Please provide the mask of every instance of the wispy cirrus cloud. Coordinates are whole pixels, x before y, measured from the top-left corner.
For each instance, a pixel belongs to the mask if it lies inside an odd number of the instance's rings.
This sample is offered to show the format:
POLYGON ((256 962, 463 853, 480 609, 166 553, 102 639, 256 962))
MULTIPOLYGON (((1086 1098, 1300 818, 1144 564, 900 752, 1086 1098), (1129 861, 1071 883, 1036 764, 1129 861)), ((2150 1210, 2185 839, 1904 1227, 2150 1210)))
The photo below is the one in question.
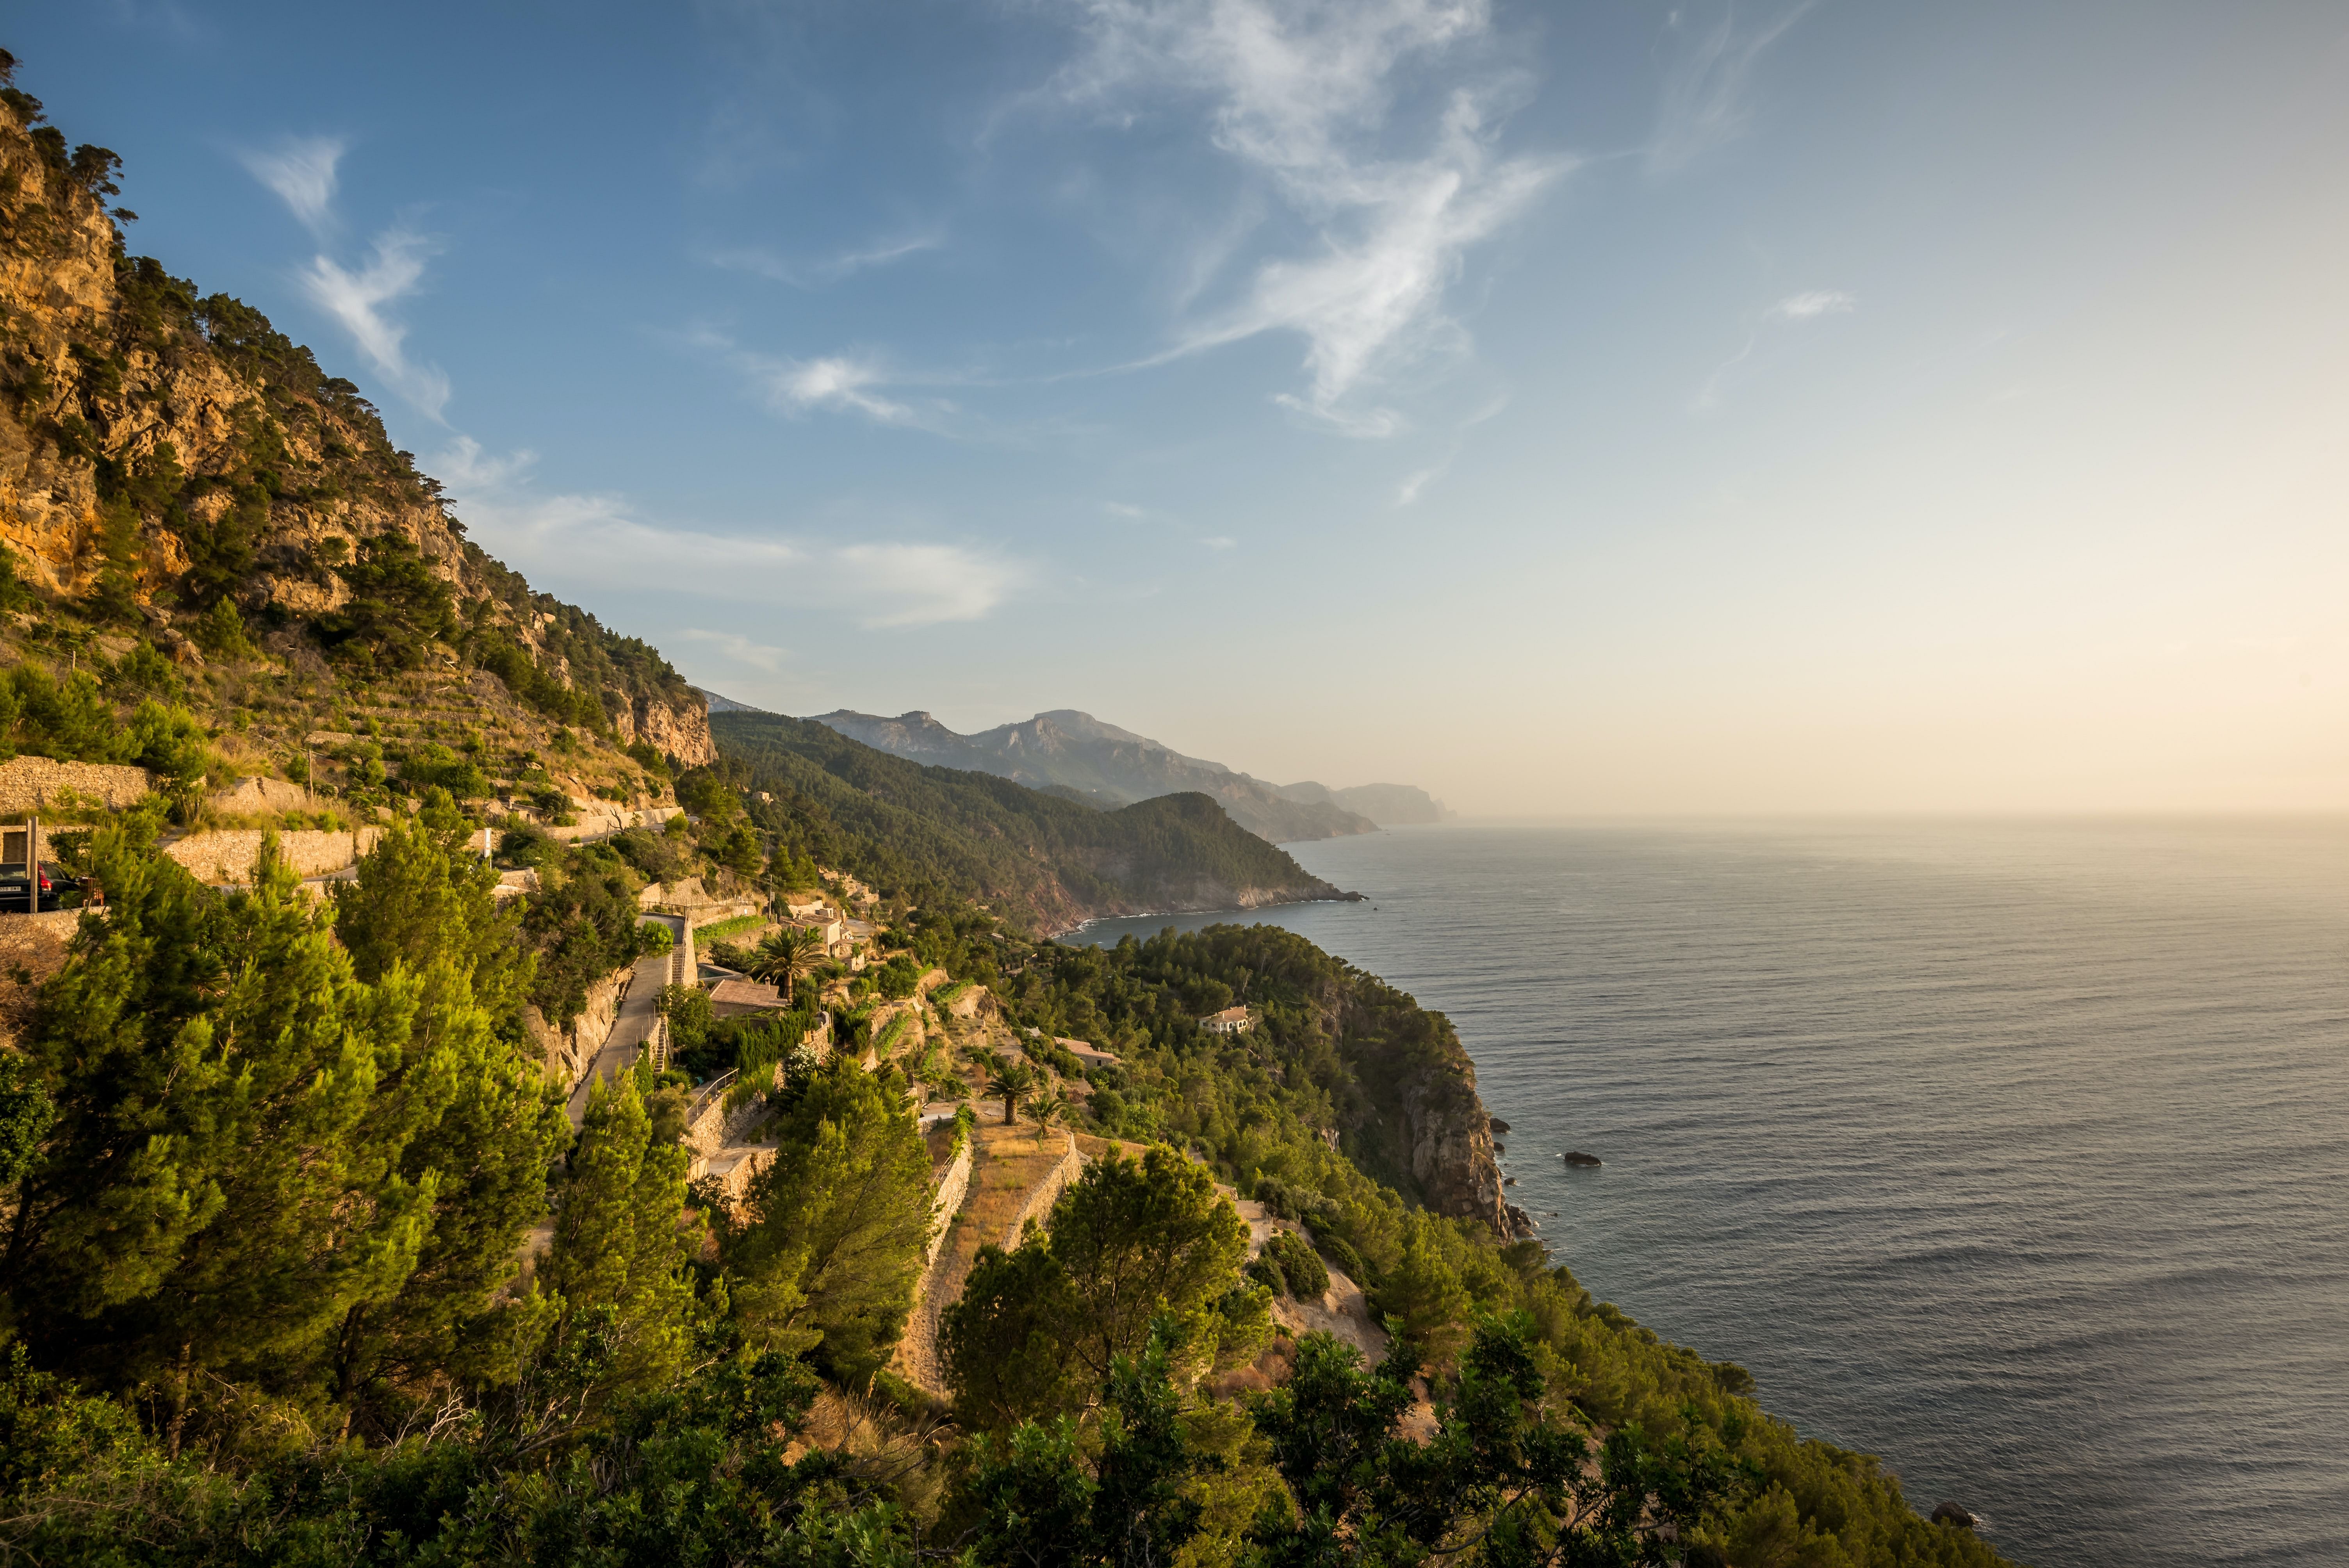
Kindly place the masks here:
POLYGON ((1153 95, 1206 105, 1206 136, 1313 231, 1319 244, 1310 253, 1260 257, 1238 298, 1178 326, 1174 346, 1151 363, 1280 331, 1304 337, 1309 388, 1282 397, 1283 405, 1338 431, 1371 438, 1398 433, 1403 417, 1377 402, 1373 389, 1430 353, 1465 346, 1465 335, 1443 306, 1470 250, 1498 232, 1577 162, 1565 155, 1505 156, 1497 148, 1497 126, 1524 84, 1471 47, 1491 35, 1490 5, 1484 0, 1092 0, 1080 8, 1088 50, 1056 77, 1051 92, 1061 103, 1129 119, 1139 98, 1153 95), (1409 138, 1396 123, 1398 100, 1423 98, 1432 83, 1439 102, 1409 155, 1388 150, 1409 138))
POLYGON ((793 418, 825 412, 857 415, 882 425, 960 437, 978 434, 983 427, 953 401, 936 395, 935 387, 970 384, 968 376, 898 370, 877 354, 858 349, 805 358, 771 355, 744 347, 721 333, 704 329, 687 334, 686 343, 719 357, 744 377, 761 401, 776 413, 793 418))
POLYGON ((1856 308, 1857 302, 1854 295, 1839 290, 1816 290, 1789 295, 1775 304, 1766 314, 1773 318, 1790 321, 1804 321, 1832 314, 1842 314, 1856 308))
POLYGON ((812 261, 792 261, 767 250, 752 247, 731 248, 712 253, 709 262, 721 269, 742 272, 803 289, 814 289, 842 281, 859 273, 890 265, 906 258, 939 248, 945 242, 943 234, 926 233, 812 261))
POLYGON ((878 389, 890 384, 888 376, 876 361, 850 356, 825 356, 806 360, 772 360, 749 356, 755 375, 765 384, 771 406, 785 413, 801 413, 820 409, 849 409, 890 425, 914 425, 919 421, 916 411, 906 404, 884 396, 878 389))
POLYGON ((746 636, 735 633, 700 628, 688 628, 679 634, 686 640, 716 646, 723 655, 740 665, 774 674, 781 673, 783 662, 789 655, 789 649, 757 643, 746 636))
POLYGON ((1743 133, 1750 116, 1748 80, 1761 56, 1813 7, 1816 0, 1799 0, 1765 22, 1743 26, 1733 1, 1723 5, 1716 18, 1706 23, 1683 7, 1668 12, 1666 24, 1679 47, 1665 77, 1646 161, 1651 173, 1672 172, 1743 133))
MULTIPOLYGON (((407 328, 388 308, 419 290, 429 259, 442 249, 439 240, 397 224, 374 238, 371 259, 349 267, 321 251, 296 277, 309 300, 347 331, 362 355, 398 395, 436 421, 440 421, 451 390, 448 377, 436 366, 413 360, 406 351, 407 328)), ((322 244, 329 242, 339 227, 334 207, 340 162, 348 148, 344 138, 286 139, 274 150, 240 154, 248 172, 276 194, 322 244)))
POLYGON ((1804 290, 1783 297, 1764 310, 1743 348, 1712 371, 1692 403, 1696 411, 1708 411, 1720 406, 1728 385, 1741 367, 1753 357, 1774 325, 1798 326, 1829 316, 1851 313, 1858 307, 1857 296, 1841 289, 1804 290))
MULTIPOLYGON (((434 459, 456 511, 507 560, 537 578, 583 583, 626 593, 667 592, 712 602, 833 612, 867 629, 907 628, 985 619, 1030 577, 1027 565, 980 548, 936 542, 871 540, 844 544, 817 537, 739 535, 644 521, 626 498, 607 493, 540 493, 527 480, 535 456, 525 450, 494 458, 461 436, 434 459)), ((741 657, 766 645, 746 640, 728 652, 741 657)))
POLYGON ((1437 460, 1407 475, 1398 486, 1392 504, 1400 509, 1415 505, 1429 486, 1445 475, 1465 449, 1470 430, 1505 412, 1510 402, 1509 395, 1503 392, 1457 423, 1446 449, 1437 460))
POLYGON ((831 576, 839 590, 862 601, 859 620, 869 628, 890 628, 982 619, 1009 595, 1021 573, 1011 564, 951 544, 877 542, 837 547, 831 552, 831 576))
POLYGON ((383 379, 417 408, 439 421, 450 395, 450 379, 438 366, 411 360, 405 351, 406 327, 387 313, 387 307, 414 293, 423 278, 427 261, 441 249, 437 240, 396 227, 376 237, 373 260, 358 269, 347 269, 324 254, 316 255, 299 279, 312 302, 338 322, 383 379))
POLYGON ((238 154, 249 173, 282 199, 294 214, 315 235, 323 235, 332 223, 338 165, 347 148, 347 139, 337 137, 287 138, 273 150, 250 150, 238 154))

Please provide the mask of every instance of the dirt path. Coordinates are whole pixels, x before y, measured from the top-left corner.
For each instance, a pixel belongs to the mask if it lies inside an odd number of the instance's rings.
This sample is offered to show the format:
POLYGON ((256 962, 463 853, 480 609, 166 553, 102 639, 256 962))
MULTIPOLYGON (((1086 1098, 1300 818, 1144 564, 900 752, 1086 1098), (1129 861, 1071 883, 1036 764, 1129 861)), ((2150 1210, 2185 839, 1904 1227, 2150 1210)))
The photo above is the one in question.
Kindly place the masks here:
POLYGON ((1008 1127, 995 1120, 974 1129, 973 1161, 963 1205, 952 1222, 936 1257, 921 1280, 908 1323, 893 1363, 899 1374, 926 1391, 942 1396, 947 1392, 938 1338, 945 1309, 959 1298, 982 1245, 1015 1246, 1019 1227, 1048 1213, 1051 1203, 1084 1161, 1072 1135, 1061 1130, 1037 1137, 1038 1130, 1025 1125, 1008 1127))

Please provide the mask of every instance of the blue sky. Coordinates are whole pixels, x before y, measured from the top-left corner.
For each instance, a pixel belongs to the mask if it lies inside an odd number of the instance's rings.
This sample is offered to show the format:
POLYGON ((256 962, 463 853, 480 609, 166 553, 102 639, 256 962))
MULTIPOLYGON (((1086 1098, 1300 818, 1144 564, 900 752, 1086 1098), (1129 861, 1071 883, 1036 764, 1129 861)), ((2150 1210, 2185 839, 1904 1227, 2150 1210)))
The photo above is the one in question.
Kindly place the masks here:
POLYGON ((2332 809, 2349 784, 2343 254, 2349 230, 2349 20, 2336 5, 1483 5, 1472 0, 1095 0, 1095 4, 275 6, 102 0, 19 17, 3 39, 66 133, 122 153, 135 248, 257 305, 368 390, 487 548, 722 692, 787 711, 930 709, 964 729, 1069 705, 1268 778, 1422 782, 1471 812, 2332 809))

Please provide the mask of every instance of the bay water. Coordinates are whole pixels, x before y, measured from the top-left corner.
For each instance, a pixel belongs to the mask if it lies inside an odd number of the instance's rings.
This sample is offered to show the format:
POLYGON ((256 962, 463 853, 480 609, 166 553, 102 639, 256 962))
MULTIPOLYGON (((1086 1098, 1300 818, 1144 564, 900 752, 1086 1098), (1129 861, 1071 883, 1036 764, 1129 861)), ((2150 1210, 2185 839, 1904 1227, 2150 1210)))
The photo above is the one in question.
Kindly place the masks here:
POLYGON ((1367 902, 1097 923, 1079 934, 1092 943, 1231 919, 1284 925, 1451 1016, 1476 1065, 1484 1100, 1505 1121, 1509 1197, 1538 1216, 1545 1241, 1587 1286, 1666 1336, 1753 1370, 1765 1406, 1806 1434, 1879 1455, 1923 1510, 1946 1497, 1973 1511, 2002 1551, 2043 1568, 2349 1563, 2349 820, 1879 822, 1671 825, 1450 824, 1288 846, 1303 865, 1367 902), (1565 1166, 1569 1149, 1599 1156, 1597 1170, 1565 1166))

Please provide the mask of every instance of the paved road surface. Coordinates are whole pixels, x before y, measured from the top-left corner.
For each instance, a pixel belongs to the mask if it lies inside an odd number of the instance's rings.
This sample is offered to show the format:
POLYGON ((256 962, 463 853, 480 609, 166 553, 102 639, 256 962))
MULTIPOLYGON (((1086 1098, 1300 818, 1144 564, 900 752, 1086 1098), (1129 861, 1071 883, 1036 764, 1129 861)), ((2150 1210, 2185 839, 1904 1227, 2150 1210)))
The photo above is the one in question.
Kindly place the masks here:
MULTIPOLYGON (((674 949, 639 959, 610 1031, 567 1102, 567 1112, 574 1129, 583 1124, 592 1084, 633 1066, 657 1017, 657 1006, 662 988, 668 983, 674 949)), ((676 943, 684 942, 685 920, 681 916, 643 915, 639 923, 659 922, 668 927, 676 943)))

